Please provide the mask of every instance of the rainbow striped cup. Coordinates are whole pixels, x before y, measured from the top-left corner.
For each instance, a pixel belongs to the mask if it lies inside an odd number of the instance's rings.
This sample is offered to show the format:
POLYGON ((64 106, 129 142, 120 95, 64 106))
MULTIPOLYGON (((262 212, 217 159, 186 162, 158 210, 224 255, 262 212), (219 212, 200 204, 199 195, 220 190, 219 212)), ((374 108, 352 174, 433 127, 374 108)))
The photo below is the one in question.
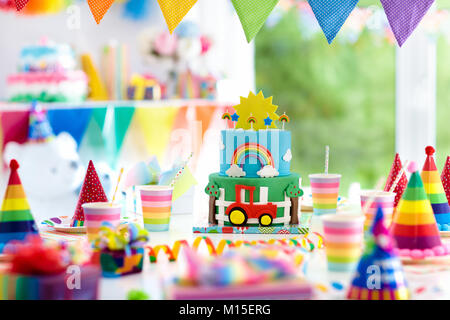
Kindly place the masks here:
POLYGON ((106 221, 117 227, 120 222, 121 212, 122 208, 121 204, 117 203, 112 205, 108 202, 94 202, 90 203, 86 203, 82 205, 84 212, 88 239, 90 242, 96 239, 97 237, 102 223, 106 221))
POLYGON ((343 213, 333 214, 323 215, 321 219, 323 223, 324 238, 328 265, 328 270, 341 272, 354 271, 356 268, 362 252, 363 243, 364 223, 365 216, 350 214, 343 213))
POLYGON ((380 206, 383 208, 385 225, 388 227, 391 225, 394 209, 394 204, 396 193, 383 191, 373 190, 363 190, 360 195, 361 201, 361 207, 363 211, 367 202, 373 199, 372 203, 365 211, 367 212, 362 212, 365 216, 365 231, 368 231, 371 227, 378 208, 380 206))
POLYGON ((141 200, 143 217, 144 226, 147 231, 155 232, 162 231, 168 231, 169 227, 172 203, 172 197, 173 187, 169 186, 153 185, 148 185, 144 186, 140 186, 139 188, 141 200))
POLYGON ((322 173, 320 174, 310 174, 309 176, 311 187, 314 214, 321 215, 323 214, 336 213, 337 209, 337 204, 339 192, 339 188, 341 176, 340 174, 328 174, 322 173))

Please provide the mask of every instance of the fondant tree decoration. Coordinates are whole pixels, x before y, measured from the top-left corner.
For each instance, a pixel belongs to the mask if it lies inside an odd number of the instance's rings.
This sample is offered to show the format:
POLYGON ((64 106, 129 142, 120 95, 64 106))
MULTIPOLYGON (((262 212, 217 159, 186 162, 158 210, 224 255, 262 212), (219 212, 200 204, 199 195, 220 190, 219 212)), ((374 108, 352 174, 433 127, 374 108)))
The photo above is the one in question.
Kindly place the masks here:
POLYGON ((205 190, 205 194, 209 195, 209 215, 208 220, 210 224, 217 225, 216 212, 216 199, 218 199, 220 195, 220 190, 218 186, 218 185, 213 182, 211 182, 206 186, 205 190))
POLYGON ((290 211, 291 217, 290 224, 294 224, 298 225, 299 223, 298 215, 299 203, 299 197, 303 196, 304 193, 302 189, 297 184, 291 183, 286 190, 286 196, 290 198, 291 202, 291 213, 290 211))
MULTIPOLYGON (((280 118, 276 113, 278 106, 272 104, 272 97, 265 98, 261 91, 256 95, 250 91, 248 98, 242 97, 240 99, 240 104, 233 107, 239 115, 239 118, 237 122, 235 127, 236 129, 241 128, 246 130, 250 129, 253 124, 253 130, 258 130, 265 129, 265 122, 262 120, 268 116, 273 120, 277 120, 280 118), (252 115, 258 122, 252 124, 247 121, 252 115)), ((273 121, 269 128, 276 129, 275 121, 273 121)))

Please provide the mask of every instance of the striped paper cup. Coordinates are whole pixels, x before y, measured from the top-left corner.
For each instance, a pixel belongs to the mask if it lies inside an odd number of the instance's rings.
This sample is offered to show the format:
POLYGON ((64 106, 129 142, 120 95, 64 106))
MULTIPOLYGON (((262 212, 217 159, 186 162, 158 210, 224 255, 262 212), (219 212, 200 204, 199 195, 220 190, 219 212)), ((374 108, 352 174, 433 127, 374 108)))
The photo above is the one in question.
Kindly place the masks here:
POLYGON ((153 232, 164 231, 168 231, 169 227, 172 203, 172 197, 173 187, 169 186, 153 185, 139 186, 142 207, 143 219, 145 230, 153 232))
POLYGON ((323 223, 325 245, 327 258, 328 267, 328 271, 346 272, 355 270, 359 261, 362 252, 363 240, 364 221, 365 217, 362 215, 358 215, 341 213, 339 214, 333 214, 323 215, 321 219, 323 223))
POLYGON ((112 205, 108 202, 93 202, 91 203, 86 203, 82 205, 84 211, 85 217, 85 221, 87 232, 88 239, 90 242, 96 239, 97 237, 102 223, 106 221, 116 226, 120 223, 121 212, 122 208, 121 204, 116 203, 112 205))
POLYGON ((371 227, 378 208, 380 206, 383 208, 385 225, 388 227, 391 225, 394 209, 394 204, 396 193, 383 191, 371 190, 366 190, 361 192, 360 199, 361 197, 361 206, 363 210, 367 202, 373 197, 373 201, 372 203, 363 214, 365 215, 365 231, 369 230, 371 227))
POLYGON ((321 174, 310 174, 309 176, 311 187, 314 214, 321 215, 323 214, 336 213, 337 209, 337 204, 339 192, 339 188, 341 176, 340 174, 327 174, 323 173, 321 174))

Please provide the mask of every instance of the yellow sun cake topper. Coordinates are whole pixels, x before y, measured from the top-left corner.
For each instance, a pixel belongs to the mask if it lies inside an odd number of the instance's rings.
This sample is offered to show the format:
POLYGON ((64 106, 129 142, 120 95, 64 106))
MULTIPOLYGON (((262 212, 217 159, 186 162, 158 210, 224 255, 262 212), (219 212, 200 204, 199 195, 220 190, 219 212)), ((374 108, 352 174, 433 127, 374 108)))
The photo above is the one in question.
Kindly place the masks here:
POLYGON ((261 90, 256 96, 253 92, 250 92, 247 98, 243 97, 240 97, 240 104, 233 107, 239 116, 239 118, 236 124, 236 129, 242 128, 246 130, 251 129, 251 124, 247 121, 249 117, 255 117, 257 122, 253 123, 253 130, 259 130, 266 129, 266 125, 264 119, 269 117, 272 121, 271 125, 267 127, 276 129, 275 121, 279 119, 279 117, 276 113, 278 106, 272 104, 273 97, 265 98, 261 90))

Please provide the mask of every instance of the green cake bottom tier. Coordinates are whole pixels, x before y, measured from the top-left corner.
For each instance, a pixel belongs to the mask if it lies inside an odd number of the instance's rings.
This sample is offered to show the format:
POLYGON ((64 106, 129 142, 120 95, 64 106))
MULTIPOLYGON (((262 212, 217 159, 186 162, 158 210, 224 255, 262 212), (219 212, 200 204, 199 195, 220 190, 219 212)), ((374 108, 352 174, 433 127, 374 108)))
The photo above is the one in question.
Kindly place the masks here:
MULTIPOLYGON (((223 221, 224 225, 229 226, 231 225, 228 218, 225 214, 227 208, 231 205, 237 203, 236 186, 241 190, 241 203, 249 205, 251 195, 253 192, 253 203, 256 207, 270 203, 276 206, 276 217, 273 221, 272 226, 278 226, 285 225, 290 219, 292 203, 290 198, 299 198, 303 193, 301 190, 301 178, 299 174, 293 173, 287 176, 268 178, 244 178, 246 177, 237 178, 222 176, 217 173, 209 175, 209 184, 204 190, 211 198, 215 197, 215 216, 218 221, 223 221), (244 187, 250 187, 253 191, 244 187)), ((259 226, 258 219, 249 219, 246 226, 259 226)))

